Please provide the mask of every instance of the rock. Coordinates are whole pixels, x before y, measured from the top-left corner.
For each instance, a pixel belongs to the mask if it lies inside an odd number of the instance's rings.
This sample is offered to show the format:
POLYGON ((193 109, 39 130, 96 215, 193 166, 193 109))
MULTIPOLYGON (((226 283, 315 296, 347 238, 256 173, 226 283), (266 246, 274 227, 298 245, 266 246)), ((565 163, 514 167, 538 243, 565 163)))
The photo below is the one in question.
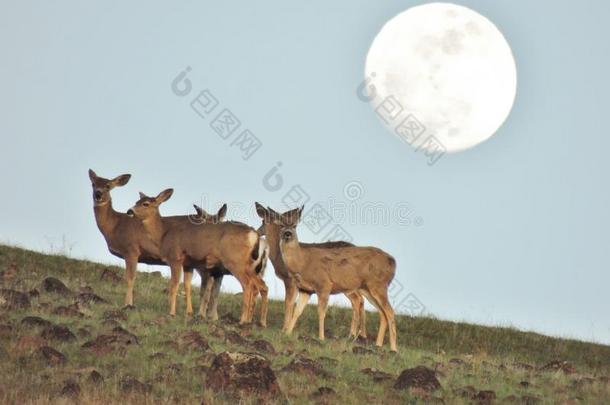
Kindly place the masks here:
POLYGON ((0 308, 8 310, 29 309, 31 306, 29 299, 27 295, 21 292, 9 289, 0 289, 0 308))
POLYGON ((512 364, 512 367, 515 368, 524 370, 529 371, 533 370, 534 368, 533 366, 528 364, 519 362, 516 362, 512 364))
POLYGON ((426 391, 433 391, 439 389, 441 386, 436 376, 434 371, 424 366, 416 366, 418 367, 403 370, 394 385, 394 389, 407 389, 414 388, 426 391))
POLYGON ((45 362, 49 368, 50 367, 62 366, 68 361, 65 355, 51 347, 47 346, 42 346, 37 350, 35 354, 37 358, 45 362))
POLYGON ((13 327, 9 324, 0 324, 0 338, 9 338, 12 336, 13 332, 13 327))
POLYGON ((147 357, 151 360, 158 360, 166 358, 168 356, 164 353, 160 352, 156 352, 152 354, 147 357))
POLYGON ((518 383, 520 384, 519 385, 524 388, 528 388, 530 385, 529 381, 522 381, 518 383))
POLYGON ((131 346, 140 344, 137 336, 120 327, 115 327, 110 334, 103 334, 99 335, 93 340, 88 341, 81 346, 84 349, 92 351, 97 354, 100 355, 108 354, 114 352, 122 352, 131 346))
POLYGON ((458 388, 457 388, 453 390, 454 394, 463 398, 470 399, 474 399, 477 394, 477 390, 472 386, 466 386, 458 388))
POLYGON ((112 310, 108 310, 103 313, 103 319, 106 320, 122 321, 126 321, 128 320, 128 316, 126 312, 123 310, 119 310, 116 309, 112 310))
POLYGON ((254 396, 268 400, 282 398, 283 396, 275 374, 271 368, 271 364, 265 357, 258 354, 237 352, 224 352, 217 355, 206 375, 205 387, 215 392, 222 392, 237 399, 247 399, 254 395, 254 396))
POLYGON ((521 397, 520 402, 523 405, 534 405, 539 403, 542 401, 538 398, 533 396, 529 396, 525 395, 521 397))
POLYGON ((37 298, 41 295, 40 294, 39 290, 34 288, 28 292, 29 297, 33 299, 33 298, 37 298))
POLYGON ((45 328, 41 333, 41 337, 50 340, 54 340, 66 342, 76 340, 76 337, 69 328, 63 325, 52 325, 45 328))
POLYGON ((353 353, 359 355, 368 355, 377 354, 374 351, 361 346, 354 346, 352 350, 353 353))
POLYGON ((227 331, 225 335, 225 339, 228 343, 236 345, 247 346, 249 342, 235 331, 227 331))
POLYGON ((77 333, 78 337, 83 338, 89 338, 91 335, 90 331, 88 329, 84 328, 79 328, 77 331, 77 333))
POLYGON ((87 380, 90 383, 95 385, 99 385, 104 383, 104 377, 96 370, 92 370, 87 380))
POLYGON ((467 363, 463 360, 458 358, 453 358, 449 360, 449 364, 457 366, 460 366, 465 364, 467 363))
POLYGON ((49 321, 36 316, 26 316, 21 320, 21 324, 25 326, 34 327, 39 327, 44 328, 49 327, 53 324, 49 321))
POLYGON ((216 354, 212 352, 207 352, 203 354, 197 359, 197 363, 201 365, 205 366, 209 368, 216 357, 216 354))
POLYGON ((43 346, 45 346, 47 342, 42 338, 38 336, 22 336, 17 342, 14 347, 14 351, 18 354, 22 354, 26 353, 31 352, 38 349, 43 346))
POLYGON ((54 293, 62 295, 73 295, 72 291, 61 281, 56 278, 52 277, 48 277, 43 280, 42 285, 42 291, 54 293))
POLYGON ((100 278, 103 281, 112 282, 110 283, 116 284, 122 281, 121 275, 120 277, 117 272, 109 268, 105 268, 102 272, 100 278))
POLYGON ((377 368, 365 368, 360 371, 363 373, 369 375, 372 377, 374 381, 378 382, 395 378, 393 375, 376 369, 377 368))
POLYGON ((178 348, 181 350, 193 350, 206 351, 210 349, 209 343, 199 332, 195 331, 188 331, 181 334, 178 338, 178 348))
POLYGON ((80 293, 76 298, 76 302, 80 304, 109 304, 109 302, 108 301, 93 293, 80 293))
POLYGON ((220 317, 220 322, 221 320, 222 324, 228 325, 226 324, 232 324, 234 325, 239 324, 239 319, 238 319, 231 313, 226 313, 220 317))
POLYGON ((271 343, 267 341, 262 339, 259 339, 254 341, 251 345, 252 349, 253 349, 257 351, 266 353, 274 355, 276 353, 275 349, 271 343))
POLYGON ((328 397, 332 397, 336 395, 336 391, 329 387, 323 386, 321 387, 320 387, 316 390, 310 395, 310 399, 315 400, 323 399, 327 399, 328 397))
POLYGON ((61 396, 70 397, 77 397, 81 394, 81 389, 79 385, 76 381, 72 380, 67 380, 64 385, 60 394, 61 396))
POLYGON ((483 405, 487 405, 491 404, 495 401, 496 397, 496 393, 494 391, 488 390, 480 390, 474 398, 475 401, 479 404, 483 405))
POLYGON ((81 317, 81 318, 85 315, 79 311, 75 306, 76 305, 71 305, 69 306, 59 306, 55 308, 52 312, 52 314, 60 316, 75 317, 81 317))
POLYGON ((152 386, 149 384, 145 384, 141 382, 133 376, 124 376, 120 381, 119 385, 122 392, 126 394, 132 394, 130 393, 141 394, 149 394, 152 390, 152 386))
POLYGON ((312 359, 306 357, 298 356, 282 369, 283 372, 295 372, 308 375, 312 377, 319 377, 331 379, 335 377, 330 373, 323 369, 323 367, 319 363, 312 359))
POLYGON ((119 326, 118 326, 114 328, 113 327, 112 332, 117 336, 127 345, 139 344, 139 340, 137 336, 134 334, 130 332, 119 326))
POLYGON ((566 361, 555 360, 550 362, 541 368, 541 371, 561 371, 566 374, 572 374, 576 372, 575 367, 570 363, 566 361))

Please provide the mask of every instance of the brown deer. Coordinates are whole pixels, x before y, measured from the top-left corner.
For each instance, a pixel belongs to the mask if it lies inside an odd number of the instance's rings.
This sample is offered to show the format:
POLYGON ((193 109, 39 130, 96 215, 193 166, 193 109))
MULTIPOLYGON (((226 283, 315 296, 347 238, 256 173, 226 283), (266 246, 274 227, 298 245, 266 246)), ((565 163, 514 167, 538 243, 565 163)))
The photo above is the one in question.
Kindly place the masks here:
MULTIPOLYGON (((268 207, 266 208, 259 203, 255 202, 256 211, 258 215, 262 220, 262 224, 260 230, 265 236, 269 246, 269 256, 276 274, 284 283, 285 287, 284 316, 283 331, 287 331, 290 320, 292 317, 294 306, 298 291, 297 283, 291 276, 286 264, 282 258, 280 247, 280 226, 272 220, 272 215, 280 218, 280 214, 268 207)), ((350 330, 350 337, 357 338, 359 334, 361 337, 366 338, 366 323, 363 297, 357 292, 350 292, 345 294, 350 301, 353 309, 352 322, 350 330)), ((330 249, 340 247, 353 247, 354 245, 350 243, 341 241, 336 242, 314 243, 302 243, 300 244, 303 249, 316 248, 326 248, 330 249)))
POLYGON ((176 315, 176 296, 181 274, 184 267, 204 268, 209 269, 221 266, 238 279, 244 292, 240 324, 246 323, 251 320, 255 296, 260 293, 262 297, 261 316, 261 324, 266 323, 268 289, 258 272, 262 270, 261 264, 262 256, 260 236, 253 228, 239 222, 223 222, 216 224, 182 224, 178 226, 167 221, 159 215, 159 206, 171 197, 173 189, 166 189, 155 198, 141 197, 127 213, 140 220, 151 238, 156 243, 161 259, 171 267, 170 292, 170 315, 176 315))
POLYGON ((299 298, 287 330, 289 335, 303 311, 311 295, 315 293, 318 297, 319 339, 324 340, 324 323, 329 294, 346 293, 357 291, 364 295, 380 312, 380 325, 376 341, 376 346, 382 346, 386 330, 389 325, 390 345, 391 351, 397 351, 394 312, 389 302, 387 290, 395 274, 396 263, 394 258, 380 249, 373 247, 346 247, 324 248, 314 247, 304 248, 298 239, 296 229, 303 207, 278 215, 271 213, 272 220, 280 226, 280 250, 290 274, 294 278, 299 289, 299 298))
MULTIPOLYGON (((95 172, 89 169, 89 177, 92 183, 93 192, 94 212, 97 225, 105 239, 109 250, 112 254, 125 260, 127 289, 125 300, 125 306, 133 306, 133 290, 136 276, 137 262, 151 265, 166 265, 160 259, 157 250, 156 244, 151 240, 140 221, 114 210, 110 193, 113 188, 123 186, 130 180, 131 174, 126 174, 118 176, 112 180, 97 176, 95 172)), ((179 216, 167 217, 168 221, 172 221, 177 224, 191 221, 196 223, 221 221, 226 213, 226 203, 216 215, 209 214, 195 205, 197 216, 179 216)), ((208 284, 202 283, 202 292, 208 290, 219 291, 222 278, 205 279, 208 284)), ((216 301, 213 299, 210 314, 213 319, 218 319, 216 301)), ((192 276, 192 268, 189 272, 185 272, 185 285, 188 273, 192 276)), ((190 284, 187 295, 187 301, 190 301, 190 284)))

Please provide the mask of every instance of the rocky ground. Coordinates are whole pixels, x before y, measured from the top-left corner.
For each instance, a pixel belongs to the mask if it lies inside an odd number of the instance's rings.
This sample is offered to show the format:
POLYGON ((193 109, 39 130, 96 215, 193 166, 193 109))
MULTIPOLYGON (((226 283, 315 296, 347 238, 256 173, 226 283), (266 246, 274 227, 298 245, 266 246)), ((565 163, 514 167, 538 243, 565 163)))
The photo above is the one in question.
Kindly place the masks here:
MULTIPOLYGON (((282 304, 274 301, 270 307, 270 326, 265 329, 252 325, 241 327, 236 322, 241 301, 239 296, 224 295, 220 304, 221 320, 214 323, 185 318, 182 305, 176 318, 166 316, 166 280, 158 273, 139 274, 136 283, 136 308, 121 308, 124 289, 121 269, 59 256, 50 256, 0 245, 0 403, 163 403, 363 403, 472 403, 479 404, 610 403, 610 347, 574 341, 557 339, 511 329, 491 328, 420 318, 399 317, 399 355, 374 347, 370 340, 354 342, 347 339, 351 312, 342 308, 330 308, 327 318, 329 340, 321 342, 316 339, 317 312, 308 307, 294 337, 286 337, 279 331, 282 318, 282 304)), ((376 331, 378 318, 370 313, 368 329, 372 336, 376 331)))

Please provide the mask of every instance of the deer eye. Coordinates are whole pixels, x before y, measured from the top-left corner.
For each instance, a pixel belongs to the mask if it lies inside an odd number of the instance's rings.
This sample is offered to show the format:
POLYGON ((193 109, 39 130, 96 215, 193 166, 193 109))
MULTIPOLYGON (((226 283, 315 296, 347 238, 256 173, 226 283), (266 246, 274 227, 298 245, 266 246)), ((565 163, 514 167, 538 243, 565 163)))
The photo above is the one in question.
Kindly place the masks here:
POLYGON ((142 205, 145 207, 149 207, 150 205, 150 203, 148 202, 144 202, 142 205))

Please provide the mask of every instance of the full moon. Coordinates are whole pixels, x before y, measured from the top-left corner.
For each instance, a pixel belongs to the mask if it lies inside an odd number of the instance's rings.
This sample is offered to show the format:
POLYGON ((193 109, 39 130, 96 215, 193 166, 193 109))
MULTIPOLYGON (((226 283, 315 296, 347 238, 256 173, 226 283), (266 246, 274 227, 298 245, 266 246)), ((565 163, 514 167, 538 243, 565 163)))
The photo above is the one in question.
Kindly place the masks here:
POLYGON ((373 41, 366 59, 365 79, 371 104, 382 121, 392 132, 414 147, 426 149, 430 148, 427 138, 434 137, 446 152, 456 152, 470 148, 490 138, 500 127, 509 115, 516 95, 517 77, 515 62, 509 45, 502 34, 491 21, 469 8, 447 3, 431 3, 411 8, 399 14, 386 23, 373 41))

